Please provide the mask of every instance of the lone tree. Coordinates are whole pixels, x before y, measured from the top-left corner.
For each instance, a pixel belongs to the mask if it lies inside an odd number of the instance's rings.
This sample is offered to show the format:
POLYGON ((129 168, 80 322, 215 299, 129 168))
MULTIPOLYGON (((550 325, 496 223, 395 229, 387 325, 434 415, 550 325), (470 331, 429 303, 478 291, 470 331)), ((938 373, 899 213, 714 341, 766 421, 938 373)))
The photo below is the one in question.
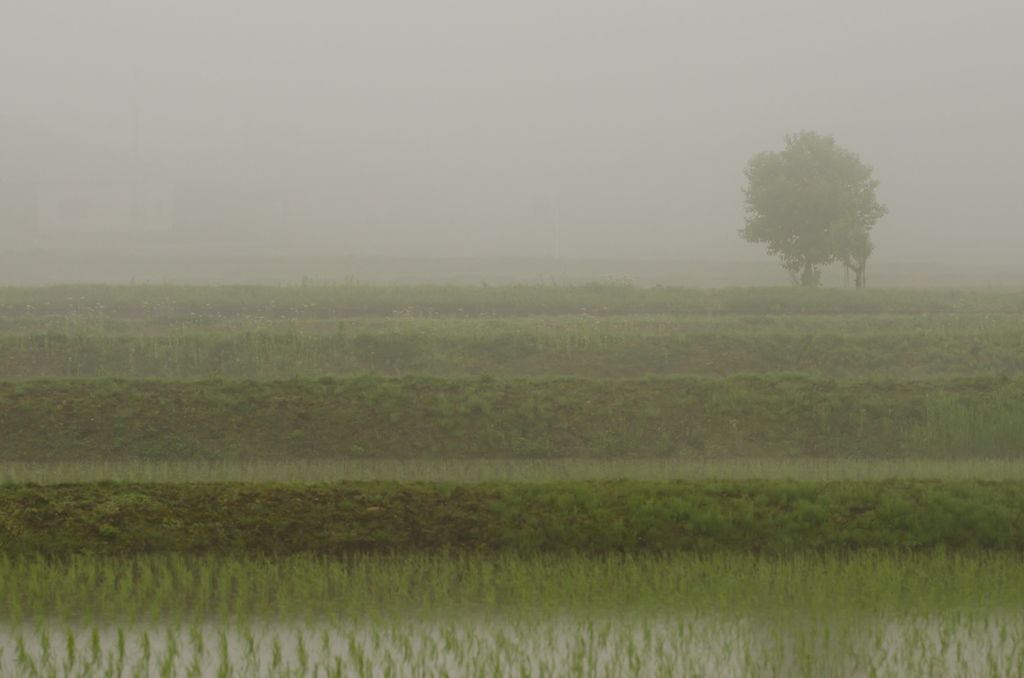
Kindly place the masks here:
POLYGON ((749 185, 745 188, 746 226, 739 232, 744 239, 753 243, 766 243, 769 254, 778 255, 795 284, 814 287, 820 284, 820 267, 839 261, 856 276, 856 288, 864 287, 866 263, 875 248, 869 239, 872 226, 888 212, 887 206, 877 203, 874 190, 879 182, 871 178, 872 168, 862 163, 858 155, 836 144, 834 139, 808 130, 785 136, 786 148, 780 152, 763 152, 752 156, 745 170, 749 185))

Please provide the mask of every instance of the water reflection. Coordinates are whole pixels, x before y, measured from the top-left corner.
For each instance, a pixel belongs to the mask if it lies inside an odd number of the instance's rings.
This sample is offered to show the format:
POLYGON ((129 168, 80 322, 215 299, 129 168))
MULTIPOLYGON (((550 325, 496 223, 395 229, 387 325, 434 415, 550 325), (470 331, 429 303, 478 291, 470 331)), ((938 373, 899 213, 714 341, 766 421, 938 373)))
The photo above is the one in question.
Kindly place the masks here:
POLYGON ((788 612, 776 615, 587 613, 576 611, 560 614, 472 614, 429 620, 366 618, 334 622, 288 623, 254 620, 217 624, 206 621, 129 626, 40 623, 0 631, 0 675, 322 676, 738 676, 1024 676, 1024 619, 1020 614, 994 610, 951 611, 934 615, 880 618, 853 615, 811 616, 788 612))

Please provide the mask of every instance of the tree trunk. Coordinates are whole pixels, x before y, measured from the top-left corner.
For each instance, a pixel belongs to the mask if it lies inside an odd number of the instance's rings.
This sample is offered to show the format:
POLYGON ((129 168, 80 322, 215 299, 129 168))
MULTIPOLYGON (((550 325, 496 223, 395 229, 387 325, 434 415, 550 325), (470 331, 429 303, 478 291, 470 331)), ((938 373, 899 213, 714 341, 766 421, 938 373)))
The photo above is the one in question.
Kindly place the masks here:
POLYGON ((817 282, 817 278, 815 270, 810 262, 806 262, 802 273, 801 282, 801 286, 811 287, 815 287, 817 282))
POLYGON ((861 261, 856 269, 855 286, 858 289, 866 287, 866 261, 861 261))

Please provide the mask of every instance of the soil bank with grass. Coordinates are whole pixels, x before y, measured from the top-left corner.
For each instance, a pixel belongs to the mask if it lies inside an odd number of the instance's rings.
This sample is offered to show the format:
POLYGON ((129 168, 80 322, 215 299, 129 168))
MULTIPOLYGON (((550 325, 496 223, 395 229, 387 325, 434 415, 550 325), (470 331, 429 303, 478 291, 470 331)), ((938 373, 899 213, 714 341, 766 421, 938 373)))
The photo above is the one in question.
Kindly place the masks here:
POLYGON ((400 379, 373 376, 280 381, 201 381, 48 380, 0 383, 0 460, 345 458, 716 458, 720 457, 1003 458, 1020 456, 1024 439, 1024 378, 939 378, 916 381, 878 379, 826 380, 796 375, 734 376, 722 379, 677 377, 630 380, 405 377, 400 379))
POLYGON ((1024 482, 894 481, 823 483, 768 481, 639 482, 624 481, 459 484, 368 482, 320 484, 174 483, 95 483, 46 486, 15 484, 0 486, 0 552, 8 556, 23 554, 123 554, 166 552, 220 555, 318 553, 338 556, 356 553, 412 553, 442 551, 501 552, 520 554, 593 554, 693 551, 782 555, 865 550, 902 551, 935 550, 1024 552, 1024 482))

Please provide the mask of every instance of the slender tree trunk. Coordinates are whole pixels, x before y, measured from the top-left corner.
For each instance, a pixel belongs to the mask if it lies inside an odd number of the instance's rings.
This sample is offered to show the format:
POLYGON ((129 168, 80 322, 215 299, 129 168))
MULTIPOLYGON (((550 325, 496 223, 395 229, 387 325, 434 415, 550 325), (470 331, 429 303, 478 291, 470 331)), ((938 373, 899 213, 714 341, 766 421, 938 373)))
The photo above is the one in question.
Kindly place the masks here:
POLYGON ((802 273, 801 286, 814 287, 814 273, 812 265, 810 262, 805 262, 804 269, 802 273))
POLYGON ((859 289, 866 287, 866 261, 861 261, 856 270, 855 286, 859 289))

